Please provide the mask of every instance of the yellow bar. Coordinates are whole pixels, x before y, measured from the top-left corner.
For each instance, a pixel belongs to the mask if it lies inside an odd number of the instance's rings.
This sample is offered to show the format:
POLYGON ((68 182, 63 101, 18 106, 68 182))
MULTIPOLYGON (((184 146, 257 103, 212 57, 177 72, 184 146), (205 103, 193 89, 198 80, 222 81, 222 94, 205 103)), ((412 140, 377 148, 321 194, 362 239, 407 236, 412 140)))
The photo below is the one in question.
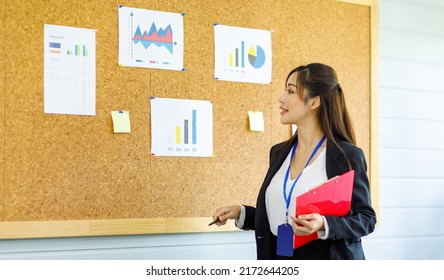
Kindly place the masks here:
POLYGON ((180 127, 181 126, 176 126, 176 144, 180 144, 180 139, 181 141, 180 136, 181 132, 180 127))
POLYGON ((233 54, 231 53, 229 53, 229 66, 232 67, 233 65, 233 54))

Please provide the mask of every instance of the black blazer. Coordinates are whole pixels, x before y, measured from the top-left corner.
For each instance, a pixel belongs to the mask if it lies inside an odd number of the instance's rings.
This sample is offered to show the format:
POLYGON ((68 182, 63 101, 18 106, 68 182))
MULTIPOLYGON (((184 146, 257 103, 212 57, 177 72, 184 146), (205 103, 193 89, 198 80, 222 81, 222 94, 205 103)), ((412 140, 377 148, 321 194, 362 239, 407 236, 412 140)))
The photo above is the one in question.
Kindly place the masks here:
MULTIPOLYGON (((360 237, 365 236, 373 232, 376 222, 376 214, 371 205, 366 160, 363 151, 358 147, 345 141, 337 141, 347 155, 355 172, 354 184, 350 212, 346 217, 325 216, 330 230, 326 240, 317 239, 295 250, 295 259, 365 259, 360 237)), ((279 169, 290 151, 296 139, 295 137, 292 141, 283 142, 272 147, 270 151, 270 166, 258 195, 256 207, 246 206, 246 216, 243 229, 248 230, 255 230, 255 234, 258 259, 276 259, 276 237, 271 233, 265 205, 265 196, 266 190, 275 174, 279 169)), ((343 174, 349 170, 345 155, 336 147, 327 141, 326 154, 326 169, 328 178, 343 174)))

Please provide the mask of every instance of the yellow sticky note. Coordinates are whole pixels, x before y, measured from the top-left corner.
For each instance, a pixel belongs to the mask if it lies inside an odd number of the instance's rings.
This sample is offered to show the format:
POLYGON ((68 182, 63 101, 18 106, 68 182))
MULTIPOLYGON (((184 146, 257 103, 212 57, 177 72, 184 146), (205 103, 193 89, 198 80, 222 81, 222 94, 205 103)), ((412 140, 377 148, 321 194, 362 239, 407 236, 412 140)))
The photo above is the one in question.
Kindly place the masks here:
POLYGON ((264 131, 264 121, 263 112, 259 111, 248 111, 249 121, 250 127, 250 131, 264 131))
POLYGON ((114 129, 114 133, 130 133, 131 131, 130 120, 129 115, 129 111, 112 111, 112 116, 114 129))

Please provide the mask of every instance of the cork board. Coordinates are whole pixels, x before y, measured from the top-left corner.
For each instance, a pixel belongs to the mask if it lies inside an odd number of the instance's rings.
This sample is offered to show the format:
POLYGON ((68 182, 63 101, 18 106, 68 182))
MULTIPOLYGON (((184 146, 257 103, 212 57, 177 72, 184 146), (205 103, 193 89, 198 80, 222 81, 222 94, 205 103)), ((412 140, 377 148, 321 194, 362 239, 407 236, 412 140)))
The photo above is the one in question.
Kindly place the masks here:
POLYGON ((312 62, 321 62, 331 65, 338 73, 355 126, 358 143, 364 150, 369 161, 372 139, 371 123, 372 73, 371 4, 358 4, 341 1, 310 0, 214 1, 195 0, 153 1, 60 1, 2 0, 0 10, 2 17, 0 34, 2 38, 0 81, 0 129, 0 238, 187 232, 217 230, 205 227, 216 207, 240 203, 254 205, 257 193, 268 167, 268 154, 271 146, 290 137, 290 127, 279 124, 278 98, 282 92, 287 74, 294 67, 312 62), (96 116, 43 114, 43 24, 51 24, 96 29, 96 116), (183 72, 118 66, 118 5, 185 14, 184 23, 185 44, 183 72), (213 100, 213 146, 215 158, 150 157, 150 96, 172 98, 213 100), (214 80, 214 26, 216 22, 220 24, 273 31, 272 38, 273 53, 272 84, 267 85, 218 81, 214 80), (131 118, 131 134, 113 134, 111 114, 112 110, 129 110, 131 118), (265 132, 249 132, 247 114, 249 110, 264 111, 265 132))

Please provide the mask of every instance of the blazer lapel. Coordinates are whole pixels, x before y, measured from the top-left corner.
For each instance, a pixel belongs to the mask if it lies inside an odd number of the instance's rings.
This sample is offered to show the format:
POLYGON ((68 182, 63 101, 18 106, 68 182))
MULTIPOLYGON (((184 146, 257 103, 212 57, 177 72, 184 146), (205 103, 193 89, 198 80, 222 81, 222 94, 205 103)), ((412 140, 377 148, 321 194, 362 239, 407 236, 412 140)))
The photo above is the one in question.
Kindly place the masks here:
POLYGON ((339 149, 335 146, 328 142, 327 146, 326 157, 326 164, 327 178, 331 178, 344 173, 348 171, 346 162, 344 156, 339 149))
POLYGON ((272 153, 271 160, 270 164, 271 164, 270 168, 265 179, 266 186, 268 186, 271 181, 273 177, 282 165, 285 160, 287 157, 296 140, 296 138, 292 138, 291 142, 287 142, 282 145, 283 146, 277 147, 276 146, 276 151, 272 151, 272 153))

